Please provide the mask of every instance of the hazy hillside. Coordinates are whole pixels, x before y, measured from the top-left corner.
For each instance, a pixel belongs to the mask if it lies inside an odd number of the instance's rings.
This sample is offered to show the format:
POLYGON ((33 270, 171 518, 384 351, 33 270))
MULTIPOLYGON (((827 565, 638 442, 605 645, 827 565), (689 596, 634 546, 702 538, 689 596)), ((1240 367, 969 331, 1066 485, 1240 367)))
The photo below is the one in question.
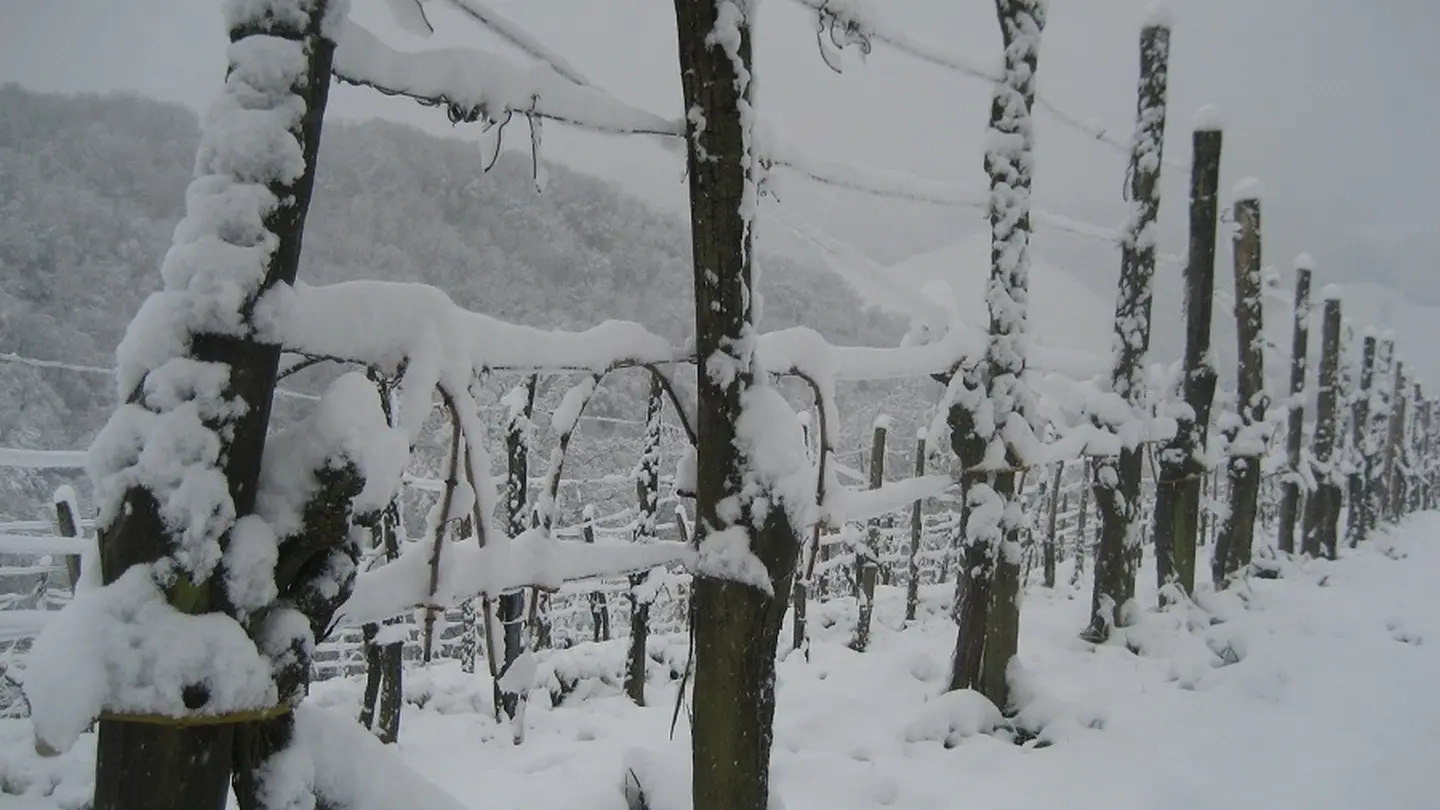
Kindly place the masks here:
MULTIPOLYGON (((327 124, 300 276, 313 284, 355 278, 424 281, 441 287, 461 305, 511 320, 552 327, 582 327, 610 317, 637 320, 677 340, 687 334, 693 315, 686 223, 647 208, 603 181, 552 165, 546 194, 535 193, 527 155, 506 154, 490 173, 483 173, 484 156, 465 143, 435 138, 398 124, 327 124)), ((199 130, 193 114, 182 108, 135 97, 38 95, 11 86, 0 87, 0 353, 108 367, 126 325, 144 297, 158 286, 160 262, 182 210, 199 130)), ((0 447, 81 448, 101 425, 112 402, 111 381, 104 376, 0 363, 0 447)), ((805 323, 838 342, 895 345, 904 324, 869 309, 824 269, 763 256, 764 329, 805 323)), ((33 498, 47 496, 55 476, 11 473, 0 477, 0 514, 34 513, 33 498)), ((856 413, 866 426, 874 414, 856 413)))

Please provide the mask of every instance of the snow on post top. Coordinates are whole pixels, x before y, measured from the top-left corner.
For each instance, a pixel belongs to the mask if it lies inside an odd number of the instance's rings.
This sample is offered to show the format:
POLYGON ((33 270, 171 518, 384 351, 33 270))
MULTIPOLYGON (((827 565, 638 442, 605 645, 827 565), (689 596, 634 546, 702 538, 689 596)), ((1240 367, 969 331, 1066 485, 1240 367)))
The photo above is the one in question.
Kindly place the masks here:
POLYGON ((1174 19, 1173 12, 1168 3, 1157 0, 1149 3, 1144 10, 1142 24, 1143 28, 1153 28, 1157 27, 1169 29, 1173 27, 1174 19))
POLYGON ((1261 200, 1262 188, 1259 179, 1252 177, 1246 177, 1235 184, 1232 194, 1235 200, 1261 200))
POLYGON ((1343 295, 1343 289, 1337 284, 1327 284, 1322 290, 1322 299, 1326 301, 1338 301, 1342 299, 1343 295))
POLYGON ((1395 338, 1395 334, 1394 330, 1390 329, 1385 329, 1380 335, 1381 340, 1389 341, 1393 341, 1395 338))
POLYGON ((893 422, 892 417, 887 414, 881 414, 876 416, 872 427, 877 430, 884 430, 888 431, 892 428, 893 422))
POLYGON ((1218 131, 1223 129, 1223 118, 1219 106, 1212 104, 1205 104, 1196 109, 1192 117, 1192 129, 1199 131, 1218 131))
POLYGON ((1294 260, 1294 268, 1298 270, 1314 271, 1315 267, 1315 260, 1309 253, 1299 253, 1294 260))
POLYGON ((928 425, 922 423, 917 429, 915 438, 919 441, 927 441, 929 432, 928 425))

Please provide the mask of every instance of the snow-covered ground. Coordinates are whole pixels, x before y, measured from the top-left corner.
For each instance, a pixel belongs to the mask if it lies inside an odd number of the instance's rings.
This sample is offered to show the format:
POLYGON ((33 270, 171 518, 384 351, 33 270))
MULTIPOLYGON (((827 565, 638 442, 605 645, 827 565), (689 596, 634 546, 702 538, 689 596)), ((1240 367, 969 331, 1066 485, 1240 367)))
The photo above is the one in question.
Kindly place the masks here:
MULTIPOLYGON (((787 810, 898 807, 1177 809, 1186 808, 1434 808, 1440 750, 1440 588, 1440 513, 1420 515, 1335 562, 1318 561, 1285 568, 1283 579, 1253 581, 1243 596, 1201 594, 1209 614, 1192 609, 1145 616, 1125 640, 1094 649, 1075 637, 1086 618, 1088 590, 1031 588, 1024 606, 1021 652, 1034 720, 1049 723, 1041 738, 1054 744, 1020 746, 966 729, 986 713, 971 694, 940 698, 955 632, 943 612, 949 586, 927 589, 923 621, 901 631, 902 591, 882 588, 872 649, 860 655, 844 647, 850 619, 842 602, 816 608, 818 633, 810 661, 792 655, 780 665, 774 784, 787 810)), ((675 689, 656 665, 649 709, 634 708, 605 679, 583 678, 565 705, 549 709, 543 696, 531 707, 527 742, 516 748, 490 718, 487 675, 464 676, 447 663, 430 673, 407 673, 410 696, 429 695, 423 707, 406 704, 399 749, 411 766, 472 808, 625 810, 622 782, 628 770, 640 777, 651 810, 672 810, 685 804, 688 752, 684 714, 668 739, 675 689)), ((78 808, 89 790, 93 737, 59 759, 39 760, 30 752, 28 720, 0 720, 0 808, 78 808)), ((619 670, 619 646, 566 654, 570 674, 619 670)), ((318 684, 312 701, 353 714, 361 686, 353 681, 318 684)), ((1153 583, 1142 596, 1153 602, 1153 583)))

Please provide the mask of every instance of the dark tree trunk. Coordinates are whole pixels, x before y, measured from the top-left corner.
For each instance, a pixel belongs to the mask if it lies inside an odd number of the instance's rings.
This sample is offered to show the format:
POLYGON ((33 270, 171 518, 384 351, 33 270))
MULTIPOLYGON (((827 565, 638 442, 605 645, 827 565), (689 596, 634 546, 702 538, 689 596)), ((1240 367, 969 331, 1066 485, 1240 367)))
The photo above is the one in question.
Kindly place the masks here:
MULTIPOLYGON (((603 591, 597 589, 589 594, 589 600, 592 624, 592 640, 597 643, 609 640, 611 635, 609 619, 608 601, 603 591)), ((595 540, 593 507, 587 505, 585 520, 581 531, 585 543, 593 544, 595 540)))
POLYGON ((1184 353, 1183 396, 1191 414, 1178 420, 1176 437, 1161 451, 1154 520, 1158 583, 1162 605, 1169 601, 1164 588, 1172 583, 1188 595, 1194 592, 1196 547, 1203 541, 1202 489, 1209 468, 1204 456, 1217 377, 1211 357, 1211 330, 1213 313, 1219 170, 1223 139, 1222 131, 1208 125, 1196 128, 1192 136, 1192 168, 1190 194, 1189 253, 1185 276, 1186 345, 1184 353))
MULTIPOLYGON (((852 649, 862 652, 868 647, 874 606, 874 599, 880 551, 881 520, 878 516, 870 519, 864 544, 856 548, 855 565, 858 616, 855 634, 850 645, 852 649)), ((878 423, 873 430, 871 452, 869 485, 872 490, 880 488, 884 481, 886 444, 888 429, 878 423)))
POLYGON ((1313 442, 1313 471, 1317 486, 1306 502, 1302 552, 1309 557, 1319 557, 1322 551, 1331 559, 1335 559, 1341 500, 1340 475, 1336 450, 1341 435, 1338 417, 1341 310, 1340 300, 1331 298, 1324 302, 1321 360, 1316 424, 1313 442))
POLYGON ((1297 260, 1291 368, 1287 420, 1287 472, 1280 506, 1278 548, 1282 552, 1293 553, 1295 549, 1294 537, 1299 515, 1301 482, 1300 471, 1304 416, 1304 388, 1306 372, 1310 310, 1311 269, 1297 260))
POLYGON ((1049 508, 1048 525, 1043 550, 1043 583, 1045 588, 1054 588, 1056 584, 1058 513, 1061 498, 1060 489, 1065 465, 1063 461, 1058 463, 1050 487, 1048 507, 1049 508))
POLYGON ((1383 504, 1384 514, 1390 523, 1397 522, 1401 515, 1401 503, 1403 499, 1403 453, 1407 405, 1407 382, 1405 364, 1397 361, 1395 365, 1394 387, 1391 399, 1391 414, 1388 424, 1388 436, 1385 443, 1384 470, 1385 484, 1383 504))
POLYGON ((1376 528, 1385 515, 1386 491, 1386 450, 1392 410, 1392 393, 1391 380, 1394 358, 1394 341, 1385 337, 1378 343, 1370 407, 1366 467, 1366 491, 1367 531, 1376 528))
MULTIPOLYGON (((236 726, 221 725, 180 728, 100 719, 94 801, 95 810, 223 810, 232 767, 236 726)), ((328 2, 315 0, 301 5, 308 13, 300 20, 267 18, 233 20, 232 43, 268 34, 306 42, 306 76, 295 85, 294 96, 284 95, 273 104, 303 103, 304 111, 296 137, 305 160, 304 172, 291 183, 272 181, 267 188, 282 202, 263 224, 277 240, 267 264, 261 291, 296 279, 305 220, 312 191, 323 115, 327 101, 334 44, 321 36, 320 27, 328 2)), ((280 353, 279 348, 246 338, 195 334, 190 342, 189 359, 229 367, 226 397, 245 406, 242 415, 206 425, 220 435, 222 467, 237 516, 253 510, 280 353)), ((176 541, 159 513, 159 505, 150 491, 139 487, 128 491, 117 517, 102 531, 100 541, 103 583, 113 583, 132 566, 152 563, 169 555, 176 541)), ((170 602, 183 613, 198 614, 227 609, 228 600, 221 589, 223 571, 195 583, 183 575, 169 593, 170 602)), ((253 297, 241 313, 248 315, 253 297)), ((254 178, 236 177, 242 183, 254 178)))
MULTIPOLYGON (((395 641, 385 644, 375 644, 373 640, 379 632, 380 624, 364 626, 367 679, 360 719, 362 725, 376 730, 376 736, 384 742, 394 743, 398 738, 403 689, 403 641, 395 641)), ((397 505, 393 503, 382 515, 378 529, 387 563, 398 559, 400 515, 397 505)))
POLYGON ((966 389, 948 414, 952 446, 958 458, 967 499, 964 586, 957 600, 958 633, 951 688, 974 687, 1003 710, 1011 706, 1007 671, 1018 645, 1021 549, 1018 523, 1010 518, 1017 494, 1014 468, 1020 461, 1011 447, 1003 454, 1011 470, 977 471, 991 444, 1004 442, 997 427, 981 433, 982 415, 978 409, 988 402, 990 425, 1002 425, 1014 414, 1028 419, 1030 404, 1024 381, 1026 359, 1023 352, 1028 292, 1028 245, 1031 232, 1029 194, 1032 182, 1034 147, 1031 119, 1040 38, 1045 24, 1045 5, 1037 0, 995 0, 1004 48, 1004 78, 994 86, 989 124, 990 134, 984 162, 990 185, 991 266, 989 295, 989 344, 982 368, 957 373, 950 383, 966 389))
MULTIPOLYGON (((1142 30, 1140 40, 1140 73, 1137 98, 1137 125, 1130 162, 1128 195, 1132 205, 1131 219, 1122 241, 1122 264, 1114 323, 1114 342, 1117 347, 1111 381, 1113 391, 1125 400, 1134 414, 1148 402, 1144 366, 1150 340, 1150 324, 1155 258, 1154 230, 1159 208, 1159 189, 1168 82, 1169 27, 1150 24, 1142 30)), ((1106 640, 1123 619, 1123 607, 1134 598, 1141 512, 1142 448, 1138 443, 1123 447, 1119 456, 1097 459, 1094 478, 1095 498, 1101 520, 1100 535, 1095 560, 1090 622, 1082 636, 1097 643, 1106 640)))
POLYGON ((771 508, 761 520, 744 504, 739 521, 721 518, 720 502, 740 495, 748 464, 735 440, 745 392, 757 383, 747 350, 754 333, 751 217, 758 202, 754 171, 759 171, 751 149, 752 71, 749 3, 739 6, 740 18, 725 21, 731 37, 714 37, 720 6, 699 0, 676 0, 678 48, 687 125, 687 153, 695 297, 696 351, 706 367, 728 369, 726 374, 699 372, 695 541, 703 545, 708 534, 736 524, 747 530, 751 550, 766 568, 773 591, 701 574, 693 579, 695 669, 692 744, 694 810, 766 810, 769 802, 770 753, 773 739, 775 654, 800 541, 783 508, 771 508))
POLYGON ((1086 559, 1092 547, 1088 535, 1088 527, 1090 508, 1089 496, 1091 489, 1089 483, 1091 462, 1087 459, 1081 459, 1081 480, 1074 552, 1074 565, 1072 569, 1071 584, 1078 587, 1083 577, 1086 559))
MULTIPOLYGON (((911 540, 908 558, 906 606, 906 622, 913 622, 916 618, 919 597, 918 593, 920 574, 918 559, 923 533, 923 501, 918 499, 912 504, 911 517, 911 540)), ((923 432, 917 440, 914 474, 917 478, 925 475, 926 439, 923 432)))
POLYGON ((1350 474, 1348 483, 1349 497, 1346 543, 1353 549, 1373 525, 1373 517, 1368 507, 1367 474, 1371 456, 1369 449, 1370 400, 1373 392, 1376 355, 1376 337, 1367 334, 1363 339, 1362 360, 1359 387, 1355 393, 1352 405, 1352 434, 1354 469, 1350 474))
MULTIPOLYGON (((658 514, 660 445, 664 390, 659 377, 652 377, 646 412, 646 424, 641 457, 636 467, 635 480, 637 503, 637 517, 633 539, 636 543, 653 542, 656 538, 656 523, 658 514)), ((645 706, 645 689, 649 615, 653 589, 640 592, 647 575, 641 574, 630 576, 630 634, 624 687, 627 694, 637 705, 645 706)))
POLYGON ((1222 587, 1246 569, 1250 562, 1261 480, 1261 460, 1264 454, 1262 431, 1268 402, 1264 392, 1260 202, 1257 196, 1242 196, 1234 205, 1238 231, 1234 237, 1235 305, 1239 351, 1237 406, 1240 415, 1239 446, 1232 445, 1228 467, 1229 511, 1219 534, 1212 564, 1212 574, 1217 587, 1222 587))
MULTIPOLYGON (((506 426, 507 471, 506 484, 506 509, 507 531, 511 537, 517 537, 529 528, 526 506, 528 501, 528 465, 530 426, 539 377, 533 374, 527 377, 518 396, 522 399, 517 412, 511 414, 506 426)), ((499 641, 503 644, 503 657, 495 672, 501 677, 525 651, 525 591, 518 590, 500 595, 496 601, 496 622, 501 630, 499 641)), ((497 712, 512 722, 520 710, 521 693, 502 690, 498 677, 494 686, 494 700, 497 712)), ((492 649, 496 640, 491 640, 492 649)))

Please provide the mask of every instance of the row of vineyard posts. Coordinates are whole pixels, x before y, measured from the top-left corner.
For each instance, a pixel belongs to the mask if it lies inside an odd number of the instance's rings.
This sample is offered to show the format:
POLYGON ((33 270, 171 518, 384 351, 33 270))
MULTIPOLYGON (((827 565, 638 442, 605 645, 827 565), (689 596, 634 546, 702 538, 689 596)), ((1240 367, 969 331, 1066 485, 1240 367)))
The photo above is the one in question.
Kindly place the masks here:
MULTIPOLYGON (((1266 568, 1251 547, 1265 508, 1262 464, 1271 437, 1263 370, 1260 197, 1249 185, 1234 199, 1238 396, 1234 418, 1212 418, 1217 376, 1210 348, 1221 131, 1211 120, 1194 131, 1183 397, 1173 434, 1157 440, 1107 410, 1087 414, 1093 434, 1119 440, 1038 462, 1013 436, 1018 424, 1040 432, 1025 340, 1036 73, 1046 5, 1042 0, 996 0, 1005 60, 994 82, 986 151, 992 248, 988 341, 982 356, 960 357, 928 373, 944 386, 940 413, 949 447, 936 432, 920 432, 914 469, 935 458, 959 483, 959 514, 937 556, 954 576, 957 640, 950 686, 978 690, 1003 710, 1014 710, 1007 670, 1017 653, 1022 587, 1037 558, 1046 586, 1055 586, 1057 562, 1068 552, 1078 578, 1088 557, 1093 578, 1092 618, 1083 635, 1100 643, 1129 620, 1144 537, 1152 537, 1163 600, 1182 601, 1195 591, 1197 546, 1213 531, 1213 583, 1222 589, 1266 568), (1222 472, 1208 460, 1212 422, 1229 447, 1222 472), (1071 494, 1080 500, 1069 542, 1060 540, 1071 494), (1092 550, 1085 526, 1093 498, 1099 533, 1092 550), (1152 458, 1153 497, 1145 491, 1145 458, 1152 458), (1080 487, 1065 487, 1067 468, 1085 477, 1080 487), (1204 510, 1206 486, 1225 508, 1204 510), (1046 515, 1043 532, 1026 515, 1046 515)), ((530 374, 508 397, 504 538, 549 533, 554 522, 565 455, 580 412, 604 372, 641 366, 653 375, 636 472, 635 544, 655 541, 660 484, 658 428, 667 398, 695 451, 694 481, 681 481, 691 514, 675 521, 697 545, 722 528, 743 528, 768 578, 768 589, 697 568, 688 588, 693 794, 695 810, 762 810, 770 805, 769 768, 776 654, 783 620, 792 615, 794 648, 805 647, 808 599, 849 591, 859 611, 853 647, 870 645, 877 584, 905 579, 907 618, 917 614, 925 507, 914 502, 903 565, 887 563, 886 539, 905 536, 880 518, 849 532, 845 556, 820 525, 792 525, 787 509, 759 509, 742 488, 752 464, 738 440, 747 408, 773 394, 776 376, 797 376, 814 391, 816 504, 826 503, 826 464, 834 455, 833 392, 806 367, 768 369, 756 363, 751 231, 762 172, 783 163, 754 151, 750 3, 676 0, 679 66, 688 117, 683 129, 687 159, 696 304, 693 411, 667 371, 645 361, 619 359, 569 389, 541 487, 528 491, 529 435, 538 373, 561 373, 567 364, 484 369, 530 374)), ((274 241, 235 318, 235 333, 188 332, 170 361, 225 369, 224 406, 204 412, 221 451, 211 463, 228 484, 236 517, 252 516, 283 347, 257 338, 253 306, 266 290, 295 281, 331 76, 444 106, 456 122, 527 116, 538 145, 540 118, 571 120, 540 95, 497 111, 449 89, 406 84, 353 54, 366 43, 348 30, 338 55, 334 0, 231 3, 228 88, 239 108, 266 113, 302 111, 287 129, 304 161, 298 174, 214 133, 202 145, 201 170, 265 192, 253 224, 274 241), (283 65, 256 64, 258 37, 298 45, 283 65)), ((1288 456, 1278 549, 1289 553, 1299 523, 1302 554, 1335 556, 1342 511, 1349 542, 1436 499, 1434 409, 1395 357, 1393 342, 1366 337, 1356 385, 1338 298, 1326 297, 1314 439, 1288 456)), ((355 505, 366 481, 356 461, 338 450, 315 467, 318 482, 299 530, 279 548, 273 596, 251 613, 238 610, 222 578, 183 567, 182 538, 161 513, 162 482, 132 483, 101 536, 103 579, 110 586, 132 566, 181 558, 180 576, 163 597, 183 612, 224 614, 269 645, 268 619, 298 612, 320 640, 357 580, 353 526, 370 528, 379 560, 399 558, 397 505, 366 513, 355 505)), ((266 763, 298 745, 293 712, 311 680, 310 649, 298 635, 277 652, 278 711, 228 714, 208 724, 139 722, 120 708, 99 718, 95 810, 220 810, 232 784, 241 809, 269 808, 266 763)), ((1133 413, 1157 408, 1141 372, 1149 346, 1170 30, 1158 17, 1141 32, 1141 78, 1127 194, 1134 209, 1121 239, 1122 269, 1115 321, 1118 346, 1108 386, 1133 413)), ((509 583, 497 592, 471 589, 461 656, 468 670, 483 656, 495 682, 495 704, 521 741, 527 685, 514 676, 534 647, 552 643, 544 582, 509 583)), ((433 655, 444 556, 460 537, 485 545, 492 520, 477 497, 469 515, 453 515, 463 481, 483 480, 470 380, 436 379, 451 426, 445 485, 428 542, 429 598, 421 602, 424 655, 433 655)), ((403 657, 398 636, 378 620, 363 627, 368 673, 361 720, 391 742, 399 735, 403 657)), ((625 690, 643 704, 648 611, 655 596, 647 566, 626 571, 630 625, 625 690)), ((816 11, 836 43, 896 42, 844 8, 799 0, 816 11)), ((368 368, 389 424, 396 425, 397 373, 357 356, 339 358, 368 368)), ((127 405, 169 419, 177 406, 138 386, 127 405)), ((882 485, 889 422, 878 420, 873 437, 872 486, 882 485)), ((215 235, 230 244, 255 237, 248 219, 215 235)), ((593 600, 598 636, 611 631, 607 604, 593 600)), ((561 65, 555 71, 581 90, 594 90, 561 65)), ((1302 294, 1295 318, 1308 324, 1308 298, 1302 294)), ((317 795, 319 806, 343 807, 343 799, 317 795)), ((1290 413, 1299 413, 1301 391, 1292 390, 1290 413)))
MULTIPOLYGON (((1161 606, 1189 599, 1195 590, 1197 549, 1212 547, 1210 578, 1217 589, 1249 576, 1274 576, 1273 562, 1253 559, 1252 538, 1273 533, 1278 553, 1335 558, 1344 515, 1345 541, 1352 548, 1374 528, 1438 503, 1440 466, 1435 463, 1440 435, 1430 429, 1438 407, 1406 373, 1391 338, 1365 334, 1359 363, 1351 350, 1355 327, 1343 317, 1339 294, 1327 295, 1319 312, 1322 335, 1318 374, 1307 374, 1313 264, 1305 255, 1297 259, 1283 467, 1264 471, 1276 434, 1265 389, 1260 197, 1256 184, 1241 183, 1232 202, 1238 407, 1221 418, 1226 458, 1219 466, 1207 458, 1218 377, 1211 348, 1222 130, 1209 116, 1198 116, 1192 140, 1189 253, 1185 267, 1185 348, 1177 395, 1182 402, 1173 436, 1135 442, 1118 454, 1055 461, 1046 469, 1017 467, 996 478, 1008 498, 1021 500, 1025 515, 1044 517, 1013 528, 1021 555, 1000 554, 965 529, 970 498, 945 500, 940 509, 916 499, 902 528, 893 514, 829 535, 815 524, 791 594, 792 648, 806 651, 809 601, 850 596, 857 612, 851 647, 862 652, 869 646, 877 584, 905 586, 905 620, 916 620, 923 565, 931 583, 955 582, 954 613, 960 632, 951 687, 979 689, 1003 708, 1010 706, 1003 666, 1016 651, 1019 590, 1038 566, 1044 587, 1056 587, 1057 562, 1071 558, 1073 586, 1092 565, 1092 621, 1082 636, 1100 643, 1125 624, 1146 539, 1152 544, 1161 606), (983 664, 990 644, 1002 650, 989 671, 983 664), (1088 536, 1092 494, 1100 532, 1088 536), (1306 448, 1306 402, 1316 403, 1306 448)), ((1159 22, 1142 30, 1137 132, 1129 177, 1135 215, 1122 240, 1122 269, 1116 315, 1118 351, 1111 386, 1134 407, 1156 407, 1142 374, 1148 342, 1156 246, 1143 235, 1158 217, 1170 29, 1159 22)), ((659 498, 659 422, 665 397, 657 379, 649 395, 644 437, 634 475, 637 507, 631 530, 636 543, 654 538, 659 498)), ((625 693, 644 706, 647 618, 655 592, 640 573, 630 577, 625 693)), ((531 591, 528 634, 519 632, 521 607, 506 610, 491 627, 504 628, 491 673, 502 675, 527 644, 550 645, 542 594, 531 591)), ((535 377, 523 385, 525 409, 508 423, 507 509, 513 517, 526 514, 527 424, 533 408, 535 377)), ((369 644, 365 723, 378 716, 381 739, 394 740, 399 716, 371 706, 381 684, 400 679, 400 656, 380 654, 369 644)), ((884 483, 891 418, 877 417, 868 454, 869 487, 884 483)), ((466 639, 458 652, 466 671, 474 671, 483 614, 467 607, 466 639)), ((589 594, 593 641, 611 640, 611 619, 603 592, 589 594)), ((919 478, 938 458, 923 426, 917 433, 912 474, 919 478)), ((514 718, 517 697, 497 688, 496 715, 514 718)), ((809 446, 812 415, 802 411, 809 446)), ((834 452, 823 439, 810 452, 834 452)), ((587 540, 593 542, 593 523, 584 523, 587 540)), ((422 644, 429 661, 429 624, 422 644)), ((685 531, 684 509, 674 524, 685 531)))

